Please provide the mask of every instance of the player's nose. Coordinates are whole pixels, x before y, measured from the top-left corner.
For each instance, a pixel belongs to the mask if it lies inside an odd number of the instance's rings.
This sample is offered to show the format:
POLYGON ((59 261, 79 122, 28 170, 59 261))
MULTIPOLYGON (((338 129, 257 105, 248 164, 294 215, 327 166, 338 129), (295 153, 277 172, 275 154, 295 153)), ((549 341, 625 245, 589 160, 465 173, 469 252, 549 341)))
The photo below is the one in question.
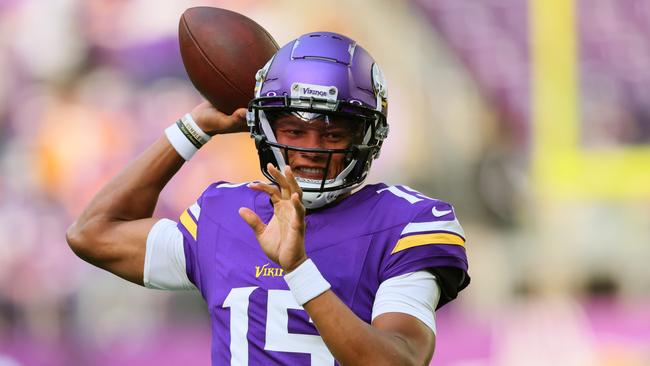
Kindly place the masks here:
POLYGON ((309 143, 312 147, 313 148, 317 148, 321 149, 326 147, 326 141, 322 134, 315 131, 313 131, 313 133, 308 134, 309 142, 309 143))
POLYGON ((327 160, 327 153, 307 152, 300 152, 300 156, 311 161, 315 162, 319 162, 327 160))
MULTIPOLYGON (((326 142, 322 135, 316 131, 308 131, 303 137, 301 143, 302 147, 313 149, 326 149, 326 142)), ((307 152, 300 152, 299 155, 304 158, 308 159, 315 162, 323 161, 327 159, 327 153, 307 152)))

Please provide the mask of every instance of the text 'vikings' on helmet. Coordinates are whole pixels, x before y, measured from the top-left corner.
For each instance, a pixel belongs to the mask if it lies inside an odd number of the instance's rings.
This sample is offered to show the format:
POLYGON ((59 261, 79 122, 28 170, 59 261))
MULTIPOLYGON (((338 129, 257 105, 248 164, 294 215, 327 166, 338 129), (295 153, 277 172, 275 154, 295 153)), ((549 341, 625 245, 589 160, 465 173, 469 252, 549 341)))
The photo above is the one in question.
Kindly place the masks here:
POLYGON ((288 164, 289 154, 297 152, 326 155, 327 166, 321 179, 296 178, 303 191, 303 204, 310 209, 321 207, 332 202, 338 197, 361 185, 368 173, 373 160, 378 157, 381 146, 388 133, 388 126, 386 118, 387 106, 387 91, 383 74, 371 56, 354 41, 342 35, 329 32, 316 32, 303 35, 282 47, 256 75, 255 98, 249 103, 247 121, 258 150, 262 172, 270 181, 275 181, 266 168, 268 162, 281 169, 288 164), (275 116, 289 113, 306 122, 321 118, 344 119, 361 126, 361 137, 344 149, 308 148, 281 144, 277 141, 272 124, 275 116), (327 176, 328 168, 335 156, 339 156, 344 163, 342 169, 333 177, 327 176))

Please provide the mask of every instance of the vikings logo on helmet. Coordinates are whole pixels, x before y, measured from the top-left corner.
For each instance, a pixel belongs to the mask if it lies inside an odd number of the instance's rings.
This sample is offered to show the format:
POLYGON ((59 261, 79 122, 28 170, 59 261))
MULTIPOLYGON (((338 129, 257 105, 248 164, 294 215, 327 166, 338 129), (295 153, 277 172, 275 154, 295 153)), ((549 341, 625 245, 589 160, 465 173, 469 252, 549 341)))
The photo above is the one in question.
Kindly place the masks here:
POLYGON ((250 102, 247 116, 248 124, 257 146, 262 173, 274 182, 266 167, 269 162, 281 169, 288 164, 288 151, 297 151, 328 155, 326 173, 334 154, 345 154, 345 166, 333 179, 325 176, 320 180, 296 178, 303 191, 303 204, 308 208, 318 208, 332 202, 340 196, 361 185, 367 175, 373 160, 378 156, 382 144, 388 133, 388 125, 386 120, 387 106, 387 91, 385 80, 381 71, 367 51, 345 36, 329 32, 317 32, 304 35, 282 47, 256 75, 255 98, 250 102), (304 121, 309 121, 318 118, 344 118, 362 128, 361 139, 345 149, 305 149, 278 143, 272 128, 272 115, 279 113, 290 113, 304 121))

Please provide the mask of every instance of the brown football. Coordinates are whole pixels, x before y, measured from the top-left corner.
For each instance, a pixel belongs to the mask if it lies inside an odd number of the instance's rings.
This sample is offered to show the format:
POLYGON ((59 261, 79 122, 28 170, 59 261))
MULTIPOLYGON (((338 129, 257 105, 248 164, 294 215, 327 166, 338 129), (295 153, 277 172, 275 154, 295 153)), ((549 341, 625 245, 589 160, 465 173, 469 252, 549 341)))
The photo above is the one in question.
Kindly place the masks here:
POLYGON ((246 107, 254 95, 255 74, 271 57, 278 50, 278 45, 270 34, 256 22, 238 13, 224 9, 209 7, 194 7, 188 9, 182 14, 179 24, 179 36, 180 50, 185 69, 195 88, 220 111, 230 114, 238 108, 246 107))

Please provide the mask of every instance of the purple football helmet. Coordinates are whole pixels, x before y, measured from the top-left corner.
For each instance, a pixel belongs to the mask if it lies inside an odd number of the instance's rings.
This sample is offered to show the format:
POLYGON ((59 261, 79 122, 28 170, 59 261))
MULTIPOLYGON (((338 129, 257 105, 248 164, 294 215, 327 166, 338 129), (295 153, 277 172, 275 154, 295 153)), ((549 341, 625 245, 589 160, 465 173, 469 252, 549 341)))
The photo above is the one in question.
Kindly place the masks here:
POLYGON ((371 56, 353 40, 339 34, 328 32, 316 32, 303 35, 282 47, 256 75, 255 98, 249 103, 247 118, 251 134, 255 140, 263 173, 270 181, 275 181, 266 168, 269 162, 282 170, 288 163, 288 152, 293 151, 314 154, 327 154, 326 174, 319 180, 296 177, 303 191, 303 204, 310 209, 321 207, 332 202, 338 197, 361 185, 367 175, 373 160, 378 157, 382 143, 388 133, 386 84, 381 71, 371 56), (360 127, 360 139, 344 149, 307 148, 280 144, 276 139, 272 126, 274 116, 291 113, 306 122, 319 118, 343 118, 360 127), (336 177, 328 179, 327 173, 334 154, 344 154, 344 167, 336 177))

